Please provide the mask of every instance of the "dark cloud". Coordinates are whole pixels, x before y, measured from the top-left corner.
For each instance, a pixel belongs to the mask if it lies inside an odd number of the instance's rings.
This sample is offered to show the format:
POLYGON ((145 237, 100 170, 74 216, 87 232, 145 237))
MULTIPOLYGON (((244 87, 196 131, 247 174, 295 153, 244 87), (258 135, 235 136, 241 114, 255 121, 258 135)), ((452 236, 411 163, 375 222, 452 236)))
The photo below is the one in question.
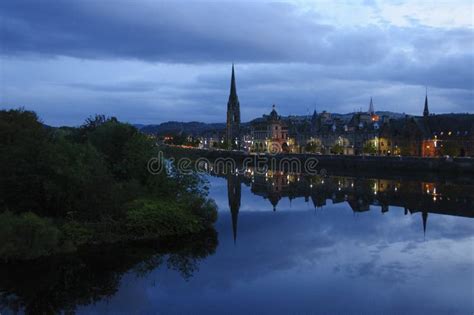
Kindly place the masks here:
POLYGON ((29 53, 51 55, 64 55, 82 58, 134 58, 152 61, 177 62, 198 62, 239 60, 244 61, 292 60, 294 55, 305 59, 314 56, 310 49, 301 50, 300 47, 318 48, 310 44, 310 38, 306 38, 308 30, 320 35, 328 31, 329 27, 316 24, 309 20, 298 20, 293 17, 294 8, 289 6, 252 4, 250 8, 246 5, 227 3, 157 3, 151 6, 148 2, 115 1, 113 6, 107 3, 56 1, 24 1, 2 3, 2 38, 4 54, 29 53), (305 34, 305 36, 295 36, 295 34, 305 34))
POLYGON ((157 89, 156 82, 144 81, 132 81, 128 82, 122 82, 115 84, 104 84, 78 83, 71 83, 66 85, 67 87, 82 89, 95 92, 114 92, 112 93, 121 92, 125 93, 132 92, 147 92, 152 91, 157 89))
MULTIPOLYGON (((191 109, 197 114, 191 120, 223 121, 229 81, 229 68, 232 61, 237 62, 237 81, 245 121, 265 113, 275 102, 282 114, 304 114, 313 109, 347 112, 366 107, 369 99, 373 95, 378 110, 390 110, 419 114, 425 86, 429 86, 431 105, 434 112, 472 111, 474 54, 473 28, 455 27, 430 27, 413 20, 409 26, 395 26, 386 21, 362 26, 329 23, 322 12, 307 10, 296 4, 213 2, 192 2, 114 1, 84 1, 20 0, 0 2, 0 57, 6 65, 0 69, 2 106, 26 106, 38 110, 49 122, 51 111, 59 118, 56 108, 64 102, 64 122, 77 121, 79 112, 68 109, 87 102, 81 113, 108 112, 112 109, 124 120, 145 123, 156 123, 168 120, 182 120, 191 109), (53 60, 49 69, 43 65, 36 74, 30 65, 44 64, 45 60, 53 60), (38 92, 53 87, 47 98, 38 92), (124 61, 137 63, 122 69, 124 61), (84 66, 79 66, 75 60, 84 60, 84 66), (10 60, 25 61, 9 65, 10 60), (24 79, 15 80, 21 73, 24 79)), ((380 13, 378 6, 372 1, 365 1, 366 5, 380 13)), ((380 15, 374 20, 384 20, 380 15)))
POLYGON ((152 3, 144 1, 115 1, 113 6, 106 2, 83 1, 79 2, 43 0, 45 1, 22 0, 1 3, 3 54, 29 53, 51 55, 64 55, 83 58, 133 58, 151 61, 174 62, 216 62, 220 61, 259 62, 305 62, 334 65, 354 64, 369 65, 382 61, 401 43, 414 49, 414 53, 426 61, 428 56, 440 54, 459 46, 467 46, 463 42, 472 38, 472 30, 452 31, 423 28, 389 28, 372 25, 357 28, 349 27, 341 28, 321 23, 319 15, 299 12, 298 7, 288 4, 279 4, 215 2, 191 2, 187 3, 171 2, 152 3))

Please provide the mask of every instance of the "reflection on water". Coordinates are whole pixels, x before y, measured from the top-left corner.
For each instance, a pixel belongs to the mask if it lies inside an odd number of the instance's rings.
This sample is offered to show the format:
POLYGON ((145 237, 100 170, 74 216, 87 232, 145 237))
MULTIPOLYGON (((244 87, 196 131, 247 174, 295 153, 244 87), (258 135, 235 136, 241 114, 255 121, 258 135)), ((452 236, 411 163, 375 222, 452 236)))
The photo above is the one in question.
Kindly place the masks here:
POLYGON ((1 315, 24 309, 32 313, 75 310, 80 314, 143 314, 168 313, 234 314, 257 313, 277 314, 292 313, 332 313, 463 314, 472 313, 474 290, 473 244, 474 188, 473 184, 448 181, 422 181, 414 179, 362 177, 314 177, 276 172, 257 175, 250 170, 242 174, 214 175, 209 177, 211 197, 215 199, 219 207, 219 218, 216 224, 218 235, 212 234, 175 243, 146 244, 90 249, 84 253, 51 259, 32 265, 24 264, 0 268, 1 315))
POLYGON ((345 203, 355 212, 362 212, 369 211, 371 206, 378 206, 383 214, 388 212, 391 206, 403 208, 405 215, 420 212, 422 218, 423 232, 426 233, 428 214, 431 213, 474 218, 474 185, 465 184, 461 185, 445 182, 424 182, 411 179, 385 179, 354 177, 330 176, 307 176, 276 171, 269 171, 264 174, 258 174, 249 168, 242 174, 234 174, 230 172, 224 175, 213 175, 225 177, 227 181, 229 206, 232 216, 232 222, 234 241, 236 240, 238 215, 241 202, 241 184, 249 186, 251 193, 269 201, 275 212, 281 199, 286 198, 290 203, 297 198, 304 198, 304 202, 311 202, 315 209, 323 209, 329 199, 332 204, 345 203))
POLYGON ((175 242, 163 241, 159 243, 155 242, 139 242, 127 244, 116 244, 112 246, 102 246, 85 249, 76 254, 57 256, 38 260, 34 262, 16 263, 0 267, 0 306, 1 314, 8 314, 10 310, 15 313, 22 311, 31 314, 47 314, 65 311, 74 311, 78 305, 87 305, 113 296, 119 288, 122 277, 126 274, 133 274, 139 277, 146 277, 151 271, 164 266, 171 270, 175 270, 184 279, 189 279, 198 268, 199 261, 214 253, 217 243, 217 234, 211 230, 192 238, 184 239, 175 242))

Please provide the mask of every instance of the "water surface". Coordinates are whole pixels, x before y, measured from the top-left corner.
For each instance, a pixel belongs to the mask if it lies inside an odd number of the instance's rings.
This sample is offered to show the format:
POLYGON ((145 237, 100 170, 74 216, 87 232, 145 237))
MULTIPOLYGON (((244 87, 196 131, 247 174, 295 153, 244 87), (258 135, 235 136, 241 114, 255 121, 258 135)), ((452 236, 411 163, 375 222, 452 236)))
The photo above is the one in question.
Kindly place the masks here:
MULTIPOLYGON (((93 314, 242 313, 321 313, 466 314, 474 312, 474 229, 473 185, 448 182, 426 182, 414 180, 339 177, 311 178, 276 173, 258 177, 239 175, 209 177, 211 197, 215 199, 219 207, 219 218, 216 224, 217 235, 208 235, 189 248, 182 249, 179 245, 170 248, 154 247, 145 251, 119 249, 108 254, 112 261, 128 260, 128 264, 97 261, 97 252, 79 260, 81 266, 87 266, 83 275, 89 282, 78 280, 70 286, 62 287, 63 295, 56 304, 56 310, 75 309, 78 314, 93 314), (106 282, 108 290, 99 290, 92 299, 88 289, 101 288, 106 282), (80 293, 73 294, 75 286, 81 286, 80 293)), ((15 285, 11 284, 4 294, 2 315, 14 309, 4 298, 15 299, 15 285)), ((22 279, 34 292, 37 279, 22 279)), ((18 309, 22 310, 29 301, 25 299, 18 309)), ((29 300, 39 293, 30 293, 29 300)))

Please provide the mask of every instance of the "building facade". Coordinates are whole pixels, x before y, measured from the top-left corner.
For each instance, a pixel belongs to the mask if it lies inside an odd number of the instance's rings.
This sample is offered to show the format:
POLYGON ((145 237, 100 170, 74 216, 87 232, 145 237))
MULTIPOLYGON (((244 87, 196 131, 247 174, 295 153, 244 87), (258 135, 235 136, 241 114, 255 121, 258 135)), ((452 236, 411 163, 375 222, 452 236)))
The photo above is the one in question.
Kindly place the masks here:
POLYGON ((272 110, 269 115, 264 115, 260 118, 256 119, 251 122, 251 137, 252 141, 251 150, 253 152, 269 152, 273 153, 286 152, 291 152, 291 147, 293 143, 292 139, 289 138, 288 131, 288 123, 280 117, 276 111, 274 104, 272 110))
POLYGON ((225 135, 225 140, 220 141, 228 148, 240 149, 251 152, 336 154, 353 155, 359 155, 363 154, 387 156, 394 155, 430 157, 443 156, 474 156, 474 115, 466 114, 450 114, 436 115, 430 114, 427 93, 424 102, 422 116, 395 116, 380 115, 375 112, 373 99, 371 97, 367 112, 357 112, 350 115, 342 115, 334 114, 324 111, 318 114, 315 110, 312 116, 297 116, 281 117, 277 112, 274 105, 270 113, 252 121, 242 129, 240 118, 240 106, 236 90, 234 65, 232 71, 230 92, 227 108, 227 119, 225 135))
POLYGON ((387 151, 397 155, 430 157, 445 156, 474 156, 474 115, 470 114, 458 114, 430 115, 428 104, 428 98, 426 95, 424 105, 423 116, 407 116, 402 119, 388 121, 381 129, 380 138, 382 142, 386 144, 387 151))
POLYGON ((369 110, 365 112, 354 113, 350 119, 338 117, 334 117, 329 113, 324 111, 318 115, 315 110, 312 117, 309 128, 307 127, 292 129, 297 131, 294 136, 298 139, 300 152, 306 152, 326 154, 335 154, 356 155, 364 153, 370 153, 374 154, 378 153, 379 147, 378 139, 380 124, 384 120, 375 113, 372 99, 370 99, 369 110))

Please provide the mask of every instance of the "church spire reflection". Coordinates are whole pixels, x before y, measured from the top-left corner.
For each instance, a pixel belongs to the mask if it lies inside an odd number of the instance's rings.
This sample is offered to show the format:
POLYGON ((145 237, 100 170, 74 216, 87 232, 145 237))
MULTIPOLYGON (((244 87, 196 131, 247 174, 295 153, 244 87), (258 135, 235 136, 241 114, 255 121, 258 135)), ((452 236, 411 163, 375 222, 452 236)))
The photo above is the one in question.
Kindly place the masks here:
POLYGON ((427 223, 428 213, 427 211, 423 211, 422 213, 423 229, 424 236, 426 236, 426 231, 427 223))
POLYGON ((236 243, 237 235, 237 228, 238 216, 240 208, 241 202, 241 180, 239 175, 234 175, 229 173, 227 176, 228 200, 231 213, 232 223, 233 235, 234 243, 236 243))

